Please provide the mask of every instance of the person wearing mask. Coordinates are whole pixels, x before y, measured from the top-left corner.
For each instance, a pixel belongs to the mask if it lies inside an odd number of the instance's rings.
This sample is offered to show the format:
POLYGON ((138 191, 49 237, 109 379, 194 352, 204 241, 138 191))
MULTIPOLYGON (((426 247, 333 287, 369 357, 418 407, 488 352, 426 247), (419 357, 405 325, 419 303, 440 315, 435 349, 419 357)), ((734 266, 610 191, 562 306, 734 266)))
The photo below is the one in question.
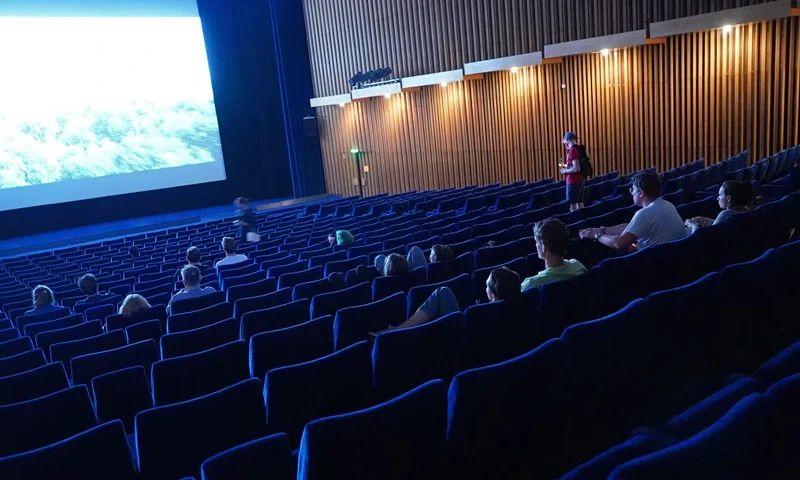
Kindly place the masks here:
POLYGON ((76 302, 75 306, 89 304, 98 304, 111 302, 118 297, 114 294, 109 292, 103 293, 99 293, 97 280, 95 276, 89 273, 80 277, 77 283, 79 288, 86 296, 86 298, 76 302))
POLYGON ((187 265, 181 271, 182 280, 184 285, 183 289, 173 295, 167 307, 167 313, 171 313, 171 306, 174 302, 193 298, 197 298, 217 291, 212 287, 201 287, 202 276, 199 268, 195 266, 187 265))
POLYGON ((239 197, 235 200, 234 204, 237 208, 235 225, 239 226, 240 230, 240 242, 257 241, 254 236, 248 234, 253 234, 257 235, 257 224, 255 215, 251 208, 249 199, 245 197, 239 197))
POLYGON ((569 239, 569 230, 559 219, 550 218, 535 224, 534 233, 538 257, 545 262, 545 270, 540 271, 537 275, 527 278, 523 281, 521 286, 522 290, 533 287, 538 287, 549 282, 565 280, 584 274, 588 271, 583 264, 576 259, 564 259, 569 239))
POLYGON ((354 244, 354 237, 350 231, 346 230, 337 230, 333 234, 328 235, 328 241, 331 246, 337 245, 342 246, 346 246, 354 244))
POLYGON ((736 214, 749 211, 751 202, 751 187, 749 183, 734 180, 724 182, 719 190, 717 199, 719 206, 722 210, 715 219, 704 217, 695 217, 685 221, 686 227, 690 229, 692 233, 701 228, 717 224, 726 219, 736 214))
POLYGON ((593 240, 611 248, 624 252, 629 252, 638 248, 644 248, 666 242, 680 239, 685 237, 687 233, 683 220, 673 204, 661 198, 661 182, 659 176, 653 172, 642 172, 633 177, 630 191, 634 204, 642 208, 635 213, 630 223, 609 227, 604 227, 583 229, 579 233, 580 238, 593 240))
POLYGON ((119 309, 119 314, 123 315, 125 318, 130 319, 134 317, 142 311, 151 307, 148 301, 142 296, 138 294, 128 294, 119 309))
POLYGON ((37 285, 32 291, 32 309, 25 312, 24 316, 42 314, 51 312, 60 308, 56 303, 54 295, 52 291, 49 287, 42 285, 37 285))
POLYGON ((567 132, 563 138, 562 143, 567 150, 567 156, 560 171, 561 174, 566 176, 566 196, 570 206, 570 212, 583 208, 584 185, 584 179, 580 169, 580 158, 581 154, 577 144, 578 138, 576 134, 572 132, 567 132))
POLYGON ((221 244, 226 256, 217 262, 215 266, 217 268, 224 265, 228 265, 237 264, 248 260, 247 256, 243 254, 236 254, 236 248, 237 244, 235 239, 231 237, 224 237, 221 244))

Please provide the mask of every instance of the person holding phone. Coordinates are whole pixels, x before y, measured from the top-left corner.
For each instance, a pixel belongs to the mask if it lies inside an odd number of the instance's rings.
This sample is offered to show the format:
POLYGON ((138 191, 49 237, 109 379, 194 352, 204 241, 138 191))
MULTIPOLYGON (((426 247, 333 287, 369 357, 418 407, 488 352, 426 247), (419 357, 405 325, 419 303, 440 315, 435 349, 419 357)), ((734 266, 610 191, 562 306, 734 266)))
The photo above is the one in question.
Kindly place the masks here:
POLYGON ((566 161, 561 161, 560 173, 566 176, 566 196, 570 206, 570 211, 574 211, 584 207, 583 199, 584 193, 584 179, 580 169, 580 151, 577 147, 578 136, 572 132, 567 132, 563 138, 562 143, 567 150, 567 154, 566 161))

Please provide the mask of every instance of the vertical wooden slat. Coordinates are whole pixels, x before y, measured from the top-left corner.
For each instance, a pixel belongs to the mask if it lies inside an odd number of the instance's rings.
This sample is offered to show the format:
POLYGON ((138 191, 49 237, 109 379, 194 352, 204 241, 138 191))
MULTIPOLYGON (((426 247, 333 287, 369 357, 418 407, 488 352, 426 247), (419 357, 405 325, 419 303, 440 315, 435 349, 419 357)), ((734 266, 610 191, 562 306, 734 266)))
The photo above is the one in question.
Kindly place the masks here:
MULTIPOLYGON (((541 178, 558 175, 556 160, 565 156, 559 141, 566 130, 576 130, 591 152, 598 173, 614 170, 626 172, 654 165, 664 170, 703 156, 708 165, 748 148, 754 160, 800 142, 800 17, 740 26, 727 36, 716 30, 671 37, 667 43, 620 50, 606 57, 595 54, 566 58, 562 63, 522 69, 517 75, 498 71, 478 80, 449 85, 446 89, 434 86, 396 96, 318 109, 327 191, 353 195, 356 169, 348 150, 356 144, 365 152, 365 162, 369 167, 367 192, 371 194, 541 178)), ((640 28, 642 23, 761 2, 757 0, 721 0, 713 3, 681 0, 674 2, 618 0, 545 0, 534 2, 519 0, 304 0, 314 90, 318 96, 345 92, 348 79, 354 72, 389 65, 400 77, 451 69, 467 62, 540 49, 543 44, 640 28)))

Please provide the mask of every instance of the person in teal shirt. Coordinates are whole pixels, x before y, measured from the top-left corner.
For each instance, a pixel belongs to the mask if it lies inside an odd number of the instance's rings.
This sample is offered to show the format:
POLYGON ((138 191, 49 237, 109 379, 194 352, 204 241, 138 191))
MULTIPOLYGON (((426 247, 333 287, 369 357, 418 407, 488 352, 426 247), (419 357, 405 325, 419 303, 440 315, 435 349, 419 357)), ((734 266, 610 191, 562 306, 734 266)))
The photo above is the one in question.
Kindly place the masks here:
POLYGON ((522 290, 533 287, 538 287, 550 282, 566 280, 584 274, 588 271, 581 262, 575 259, 564 259, 569 238, 569 230, 559 219, 550 218, 537 223, 534 227, 534 236, 539 259, 544 260, 546 268, 534 276, 525 279, 520 286, 522 290))

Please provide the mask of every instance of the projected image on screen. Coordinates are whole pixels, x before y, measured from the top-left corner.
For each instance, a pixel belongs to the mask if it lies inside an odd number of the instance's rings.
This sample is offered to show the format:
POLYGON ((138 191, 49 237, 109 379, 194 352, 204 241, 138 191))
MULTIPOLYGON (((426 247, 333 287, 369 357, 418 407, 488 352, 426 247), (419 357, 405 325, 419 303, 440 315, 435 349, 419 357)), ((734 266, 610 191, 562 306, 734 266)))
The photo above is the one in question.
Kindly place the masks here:
POLYGON ((0 189, 122 174, 222 161, 222 151, 200 18, 84 18, 0 17, 0 66, 0 189))

